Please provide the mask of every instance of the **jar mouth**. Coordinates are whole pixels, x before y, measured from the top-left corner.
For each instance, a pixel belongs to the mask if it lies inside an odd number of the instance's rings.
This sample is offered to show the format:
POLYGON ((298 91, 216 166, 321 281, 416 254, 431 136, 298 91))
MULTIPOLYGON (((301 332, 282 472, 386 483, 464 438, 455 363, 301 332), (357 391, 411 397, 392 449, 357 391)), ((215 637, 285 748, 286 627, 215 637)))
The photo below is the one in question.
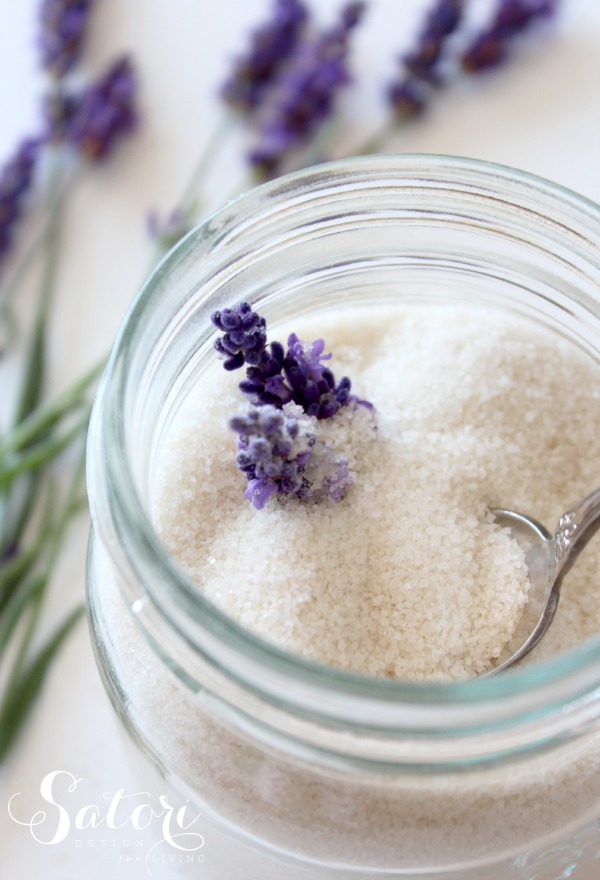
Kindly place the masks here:
MULTIPOLYGON (((578 194, 530 174, 480 160, 424 154, 396 156, 371 156, 328 163, 263 184, 223 208, 186 236, 157 266, 129 310, 116 342, 101 387, 93 417, 90 446, 90 500, 95 529, 102 530, 95 513, 100 490, 96 470, 102 466, 110 494, 108 502, 120 529, 130 534, 129 563, 138 572, 152 603, 179 633, 217 667, 262 693, 280 691, 281 682, 294 682, 294 700, 316 712, 325 711, 333 693, 343 701, 358 700, 370 708, 372 725, 393 726, 410 705, 448 713, 452 707, 480 707, 510 698, 513 713, 531 714, 550 704, 588 693, 600 684, 600 637, 553 659, 486 678, 457 682, 416 682, 374 678, 323 665, 291 653, 250 632, 212 603, 171 557, 154 529, 133 471, 126 433, 140 342, 150 332, 156 332, 156 309, 174 277, 181 291, 189 288, 189 266, 201 256, 204 268, 196 270, 196 284, 219 263, 234 265, 240 245, 249 235, 257 239, 267 228, 273 231, 283 210, 303 212, 317 191, 343 195, 347 187, 376 191, 378 187, 390 187, 398 194, 410 190, 412 198, 419 198, 419 188, 473 194, 490 202, 501 218, 543 224, 548 237, 567 236, 571 263, 583 280, 581 293, 569 294, 576 306, 594 312, 600 321, 600 300, 593 297, 594 280, 588 271, 600 272, 600 207, 578 194)), ((154 364, 147 366, 146 383, 154 378, 154 364)))

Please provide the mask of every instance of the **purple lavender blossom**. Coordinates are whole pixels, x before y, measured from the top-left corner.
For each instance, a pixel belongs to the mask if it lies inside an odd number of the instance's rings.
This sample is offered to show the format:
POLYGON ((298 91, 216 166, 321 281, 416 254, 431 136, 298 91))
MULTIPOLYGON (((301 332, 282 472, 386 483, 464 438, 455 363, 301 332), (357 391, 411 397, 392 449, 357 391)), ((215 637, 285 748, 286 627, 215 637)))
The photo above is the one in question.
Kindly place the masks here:
POLYGON ((262 509, 273 493, 293 494, 300 498, 308 498, 311 494, 311 487, 304 474, 317 438, 310 419, 285 414, 271 405, 250 409, 247 415, 238 415, 230 420, 229 425, 239 436, 237 462, 238 468, 245 473, 248 481, 245 497, 252 501, 255 509, 262 509))
POLYGON ((66 128, 66 138, 78 151, 91 160, 102 160, 108 156, 121 136, 128 133, 135 127, 136 115, 134 104, 135 92, 135 81, 133 69, 130 61, 126 56, 116 61, 99 81, 86 90, 78 100, 66 128))
POLYGON ((440 67, 446 42, 460 25, 466 0, 435 0, 434 4, 427 14, 417 42, 416 48, 401 58, 403 70, 399 78, 391 84, 388 90, 388 97, 398 117, 404 118, 416 115, 424 109, 429 98, 431 86, 440 84, 441 80, 440 67))
POLYGON ((346 5, 342 11, 339 23, 329 30, 316 36, 310 35, 299 41, 289 63, 278 77, 271 100, 265 103, 264 114, 260 121, 259 140, 249 156, 250 163, 262 176, 276 175, 287 154, 308 139, 318 127, 331 113, 336 95, 340 88, 350 82, 347 61, 350 33, 358 23, 364 10, 364 3, 354 2, 346 5))
POLYGON ((346 488, 354 483, 347 459, 338 455, 323 443, 319 444, 314 420, 292 405, 286 407, 283 411, 267 404, 250 410, 246 415, 237 415, 230 420, 229 425, 238 435, 237 466, 248 478, 248 485, 244 495, 257 509, 262 509, 273 494, 293 495, 304 501, 311 500, 318 501, 325 497, 340 501, 346 488))
POLYGON ((446 39, 455 32, 461 21, 466 0, 438 0, 426 17, 423 29, 420 34, 416 49, 404 55, 402 60, 407 71, 415 78, 437 84, 440 80, 439 64, 446 39))
POLYGON ((23 202, 31 185, 36 162, 40 146, 40 141, 33 139, 26 139, 18 148, 15 154, 4 167, 0 175, 0 263, 2 262, 10 248, 13 239, 15 227, 22 213, 23 202))
POLYGON ((347 377, 343 377, 337 385, 332 371, 320 362, 329 359, 331 355, 323 355, 325 341, 320 339, 312 343, 302 343, 294 333, 288 337, 288 350, 284 359, 283 370, 288 383, 292 391, 292 399, 303 407, 306 412, 320 419, 332 417, 343 406, 349 402, 351 382, 347 377))
POLYGON ((213 313, 211 317, 212 323, 225 334, 216 341, 214 346, 219 354, 224 355, 226 359, 223 364, 225 369, 232 370, 240 368, 244 363, 255 365, 259 363, 266 344, 266 320, 253 311, 248 302, 242 302, 232 309, 227 308, 213 313))
POLYGON ((214 342, 215 349, 225 358, 223 365, 226 370, 235 370, 247 364, 246 377, 239 385, 241 391, 249 396, 254 405, 270 405, 280 409, 290 402, 300 405, 306 413, 319 419, 330 418, 351 400, 372 409, 371 404, 350 394, 351 383, 349 378, 343 377, 337 385, 332 371, 323 363, 331 358, 331 354, 324 354, 325 342, 319 339, 311 343, 304 343, 293 333, 288 336, 287 351, 277 340, 267 345, 266 320, 255 312, 246 301, 233 308, 214 312, 210 320, 224 334, 214 342))
POLYGON ((80 55, 85 33, 85 28, 93 0, 42 0, 40 12, 40 22, 39 49, 43 68, 56 78, 62 78, 76 63, 80 55))
POLYGON ((298 338, 296 334, 293 333, 288 336, 288 349, 289 355, 293 357, 302 369, 307 379, 317 382, 322 378, 324 368, 322 362, 331 359, 331 353, 323 354, 325 347, 325 342, 322 338, 308 344, 304 343, 298 338))
POLYGON ((254 111, 262 101, 265 93, 281 66, 292 54, 308 16, 306 8, 299 0, 276 0, 271 19, 253 34, 248 52, 236 62, 232 75, 224 84, 221 94, 226 103, 244 112, 254 111))
POLYGON ((266 404, 271 404, 280 408, 292 400, 292 393, 283 376, 283 367, 285 355, 285 351, 281 343, 274 341, 265 348, 258 364, 247 367, 246 378, 239 385, 241 391, 249 396, 255 405, 266 404))
POLYGON ((539 20, 550 17, 556 10, 558 0, 500 0, 490 26, 477 36, 461 56, 461 63, 464 71, 475 72, 499 65, 507 58, 510 45, 513 39, 528 29, 530 25, 539 20))
POLYGON ((306 413, 319 419, 329 418, 350 401, 350 380, 344 376, 337 385, 332 371, 320 362, 331 356, 322 354, 324 346, 323 339, 310 343, 302 343, 294 333, 288 339, 287 352, 280 343, 274 342, 264 351, 258 364, 247 368, 246 379, 240 383, 240 390, 249 396, 255 405, 268 404, 281 408, 288 402, 293 402, 301 406, 306 413))

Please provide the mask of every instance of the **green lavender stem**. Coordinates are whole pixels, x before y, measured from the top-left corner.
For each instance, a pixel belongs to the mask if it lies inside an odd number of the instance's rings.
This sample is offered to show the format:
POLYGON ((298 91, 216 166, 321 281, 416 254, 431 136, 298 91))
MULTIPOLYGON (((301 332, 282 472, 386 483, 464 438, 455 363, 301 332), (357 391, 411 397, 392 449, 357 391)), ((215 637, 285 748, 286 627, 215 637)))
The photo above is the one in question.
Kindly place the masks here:
POLYGON ((61 188, 61 151, 55 151, 52 160, 52 168, 48 186, 47 211, 50 215, 44 246, 45 255, 40 293, 32 339, 29 348, 20 400, 17 406, 15 422, 20 423, 35 407, 41 398, 43 378, 43 369, 45 361, 46 333, 49 310, 55 285, 57 254, 60 231, 60 225, 63 203, 59 195, 61 188))
MULTIPOLYGON (((76 179, 78 169, 74 169, 66 176, 56 177, 48 196, 43 218, 26 247, 12 272, 0 287, 0 317, 4 317, 8 313, 11 300, 20 288, 28 272, 32 267, 41 247, 47 239, 49 229, 57 210, 61 210, 63 204, 76 179)), ((56 161, 52 164, 57 165, 56 161)))
POLYGON ((54 427, 64 418, 86 405, 89 391, 101 374, 106 364, 106 359, 104 358, 92 367, 80 380, 45 404, 40 404, 20 423, 14 426, 0 442, 0 462, 4 461, 9 456, 44 438, 49 430, 54 427))
POLYGON ((222 145, 238 119, 231 113, 224 113, 206 143, 201 153, 179 200, 171 211, 171 216, 179 218, 175 230, 159 237, 156 242, 157 246, 150 268, 152 270, 158 261, 189 229, 196 221, 202 206, 200 196, 202 186, 209 170, 216 158, 220 155, 222 145))
POLYGON ((18 686, 7 691, 6 696, 0 708, 0 764, 4 760, 25 722, 39 694, 52 661, 69 634, 83 614, 84 609, 80 605, 57 628, 49 639, 23 672, 18 682, 18 686))
POLYGON ((91 404, 84 409, 84 415, 68 430, 64 434, 57 437, 52 437, 33 446, 29 446, 26 451, 11 459, 0 467, 0 489, 10 485, 18 476, 32 471, 46 464, 55 458, 79 436, 85 434, 89 420, 91 404))
POLYGON ((77 499, 83 487, 85 457, 83 451, 71 482, 63 508, 48 545, 47 558, 40 572, 30 579, 23 582, 22 588, 13 594, 1 619, 0 632, 0 656, 8 648, 19 624, 27 617, 25 630, 19 641, 0 705, 0 763, 6 754, 25 721, 41 687, 50 662, 83 612, 82 606, 75 609, 58 627, 50 638, 32 659, 28 659, 32 642, 38 626, 43 605, 43 601, 61 549, 66 529, 74 513, 78 508, 77 499))
MULTIPOLYGON (((53 572, 67 526, 76 514, 84 505, 84 499, 80 497, 83 489, 83 465, 84 459, 82 454, 80 463, 75 472, 63 509, 56 522, 50 523, 54 502, 54 488, 50 487, 47 510, 38 537, 29 549, 4 566, 1 572, 2 578, 3 599, 0 616, 0 658, 9 645, 12 637, 28 606, 40 602, 53 572), (45 564, 40 568, 45 558, 45 564)), ((23 659, 33 633, 32 629, 28 636, 23 639, 20 655, 23 659)), ((18 678, 18 662, 13 668, 12 678, 18 678)))
POLYGON ((224 113, 207 142, 199 158, 190 178, 178 203, 176 210, 186 216, 191 215, 194 211, 198 210, 199 204, 198 200, 205 177, 212 163, 218 154, 221 146, 237 121, 236 117, 230 113, 224 113))

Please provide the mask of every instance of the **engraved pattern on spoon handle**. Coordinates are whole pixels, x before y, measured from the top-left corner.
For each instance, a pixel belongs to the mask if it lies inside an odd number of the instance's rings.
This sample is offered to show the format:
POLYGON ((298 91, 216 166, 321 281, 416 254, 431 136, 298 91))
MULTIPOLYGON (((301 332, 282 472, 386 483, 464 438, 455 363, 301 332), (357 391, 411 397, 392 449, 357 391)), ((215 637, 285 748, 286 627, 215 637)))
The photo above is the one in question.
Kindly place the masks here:
POLYGON ((556 562, 556 579, 565 575, 593 535, 600 526, 600 487, 590 494, 576 505, 565 512, 561 517, 552 540, 555 552, 556 562))

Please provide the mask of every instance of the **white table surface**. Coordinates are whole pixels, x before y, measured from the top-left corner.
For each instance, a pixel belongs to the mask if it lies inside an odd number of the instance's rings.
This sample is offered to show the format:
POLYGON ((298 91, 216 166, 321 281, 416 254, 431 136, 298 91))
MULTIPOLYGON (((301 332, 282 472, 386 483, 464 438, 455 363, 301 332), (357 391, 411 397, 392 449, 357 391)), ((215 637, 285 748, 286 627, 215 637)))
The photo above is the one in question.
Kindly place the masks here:
MULTIPOLYGON (((143 222, 148 207, 169 208, 180 193, 220 111, 214 90, 227 69, 227 61, 244 43, 244 34, 269 5, 261 0, 102 0, 96 7, 84 65, 97 73, 114 54, 128 49, 134 55, 142 86, 142 127, 106 166, 87 175, 72 195, 65 227, 65 256, 59 268, 59 294, 53 310, 48 387, 60 390, 107 349, 152 257, 143 222)), ((453 87, 439 97, 428 116, 398 133, 390 144, 391 150, 435 152, 477 157, 515 166, 554 180, 600 202, 600 3, 596 0, 565 0, 559 26, 500 72, 453 87)), ((17 747, 0 771, 0 880, 19 877, 64 880, 148 877, 145 861, 124 863, 133 829, 71 829, 62 842, 49 846, 34 840, 30 826, 16 824, 6 807, 11 796, 13 813, 26 823, 43 805, 39 783, 48 774, 61 769, 80 781, 67 807, 72 819, 76 808, 86 803, 107 804, 105 798, 123 788, 128 795, 138 791, 122 750, 121 735, 96 671, 86 628, 82 623, 55 662, 41 698, 17 747)), ((341 145, 348 149, 385 116, 379 86, 394 68, 394 58, 406 44, 424 0, 375 0, 356 42, 355 68, 361 78, 346 105, 341 145)), ((36 126, 41 82, 33 48, 37 2, 33 0, 0 0, 0 164, 8 156, 17 140, 36 126)), ((84 516, 72 530, 60 562, 48 611, 50 618, 83 596, 85 546, 88 526, 84 516)), ((213 206, 229 196, 242 168, 233 153, 209 184, 213 206)), ((179 866, 168 861, 154 865, 152 875, 162 880, 181 877, 179 866)), ((3 397, 9 397, 12 379, 9 366, 0 364, 3 397)), ((324 18, 339 3, 321 0, 312 4, 324 18)), ((48 822, 45 839, 49 838, 57 809, 46 804, 48 822)), ((23 290, 25 313, 33 291, 23 290)))

